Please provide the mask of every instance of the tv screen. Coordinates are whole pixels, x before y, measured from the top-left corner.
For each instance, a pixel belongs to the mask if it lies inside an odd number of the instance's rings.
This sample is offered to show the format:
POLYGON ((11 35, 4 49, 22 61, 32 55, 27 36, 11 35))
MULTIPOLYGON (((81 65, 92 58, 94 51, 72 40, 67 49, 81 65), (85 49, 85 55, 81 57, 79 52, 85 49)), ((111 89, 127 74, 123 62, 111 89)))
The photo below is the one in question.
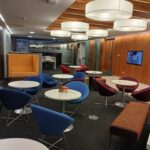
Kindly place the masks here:
POLYGON ((143 53, 143 51, 128 51, 127 58, 127 63, 130 64, 138 65, 142 65, 143 53))

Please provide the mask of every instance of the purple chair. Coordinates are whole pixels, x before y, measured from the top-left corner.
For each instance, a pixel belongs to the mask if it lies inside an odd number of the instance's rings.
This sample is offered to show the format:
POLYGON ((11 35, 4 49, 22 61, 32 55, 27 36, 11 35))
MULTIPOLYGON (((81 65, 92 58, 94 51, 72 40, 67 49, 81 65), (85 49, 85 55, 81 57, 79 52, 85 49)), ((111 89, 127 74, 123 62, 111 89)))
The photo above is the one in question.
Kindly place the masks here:
MULTIPOLYGON (((111 87, 104 82, 106 81, 100 80, 96 80, 97 86, 96 86, 98 91, 100 95, 105 96, 105 105, 107 108, 108 102, 108 97, 111 96, 115 95, 117 92, 117 90, 111 87)), ((99 104, 101 104, 100 102, 99 104)))
MULTIPOLYGON (((118 80, 127 80, 137 82, 137 85, 133 86, 126 86, 125 91, 127 93, 131 93, 135 90, 136 90, 139 85, 139 84, 138 80, 132 77, 122 77, 118 80)), ((116 85, 116 86, 120 92, 121 90, 122 92, 123 88, 121 85, 116 85)))
POLYGON ((132 96, 136 99, 140 101, 146 102, 150 101, 150 87, 137 91, 134 91, 132 94, 132 96))

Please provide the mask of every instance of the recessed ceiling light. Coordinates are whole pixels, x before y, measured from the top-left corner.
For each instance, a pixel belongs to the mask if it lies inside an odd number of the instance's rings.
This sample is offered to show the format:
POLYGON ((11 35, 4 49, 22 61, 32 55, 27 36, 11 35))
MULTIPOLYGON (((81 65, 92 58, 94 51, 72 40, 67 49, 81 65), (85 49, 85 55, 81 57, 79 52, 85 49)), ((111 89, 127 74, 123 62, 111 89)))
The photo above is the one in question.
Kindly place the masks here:
POLYGON ((30 31, 30 34, 34 34, 35 32, 34 31, 30 31))
POLYGON ((30 38, 33 36, 28 36, 30 38))

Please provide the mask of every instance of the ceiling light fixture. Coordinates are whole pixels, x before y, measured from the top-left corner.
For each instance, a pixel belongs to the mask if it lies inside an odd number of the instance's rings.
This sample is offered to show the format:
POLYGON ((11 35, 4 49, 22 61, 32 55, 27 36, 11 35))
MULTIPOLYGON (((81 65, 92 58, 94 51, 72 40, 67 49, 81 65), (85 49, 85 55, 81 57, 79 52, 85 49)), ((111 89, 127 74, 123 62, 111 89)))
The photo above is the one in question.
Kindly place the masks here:
POLYGON ((114 30, 121 31, 141 31, 146 30, 147 26, 147 21, 146 20, 138 19, 127 19, 125 20, 119 20, 114 22, 114 30))
POLYGON ((97 29, 91 29, 93 30, 88 30, 86 33, 87 36, 92 37, 104 37, 108 36, 108 31, 107 30, 97 29))
POLYGON ((69 21, 67 22, 62 22, 61 25, 61 29, 63 30, 75 32, 87 32, 85 31, 89 30, 89 24, 88 23, 80 22, 73 21, 69 21))
POLYGON ((71 36, 71 39, 76 40, 88 40, 88 36, 84 34, 75 34, 71 36))
POLYGON ((36 33, 33 31, 28 32, 31 34, 32 34, 36 33))
POLYGON ((50 32, 51 36, 58 37, 70 37, 71 36, 71 32, 67 31, 59 30, 51 30, 51 34, 50 32))
POLYGON ((90 19, 101 21, 113 21, 119 19, 127 19, 131 17, 132 17, 133 9, 133 4, 131 2, 124 0, 113 0, 113 3, 112 0, 93 0, 95 1, 88 2, 86 5, 85 16, 90 19))
POLYGON ((8 25, 7 24, 3 16, 1 15, 3 14, 0 14, 0 18, 3 22, 5 24, 6 28, 11 35, 12 33, 12 32, 8 25))

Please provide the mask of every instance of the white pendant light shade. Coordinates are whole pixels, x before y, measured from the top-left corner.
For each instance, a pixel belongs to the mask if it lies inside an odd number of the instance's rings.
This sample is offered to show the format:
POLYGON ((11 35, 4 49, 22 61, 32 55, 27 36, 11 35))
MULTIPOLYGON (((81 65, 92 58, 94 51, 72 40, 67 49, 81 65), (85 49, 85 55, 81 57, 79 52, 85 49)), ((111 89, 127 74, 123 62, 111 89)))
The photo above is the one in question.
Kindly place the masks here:
POLYGON ((75 34, 71 36, 71 39, 76 40, 88 40, 88 36, 84 34, 75 34))
POLYGON ((89 28, 89 24, 88 23, 80 22, 72 21, 68 21, 70 22, 62 22, 61 25, 61 29, 63 30, 77 32, 84 32, 88 30, 89 28))
POLYGON ((131 2, 124 0, 95 0, 86 4, 85 16, 90 19, 102 21, 113 21, 119 19, 127 19, 131 17, 133 12, 133 4, 131 2))
POLYGON ((71 32, 67 31, 59 30, 51 30, 51 34, 50 32, 51 36, 60 37, 70 37, 71 36, 71 32))
POLYGON ((87 36, 92 37, 104 37, 108 36, 108 31, 106 30, 96 29, 92 29, 94 30, 88 30, 86 33, 87 36))
POLYGON ((147 22, 145 20, 139 19, 127 19, 125 20, 119 20, 114 22, 114 30, 121 31, 141 31, 146 30, 147 26, 147 22))

